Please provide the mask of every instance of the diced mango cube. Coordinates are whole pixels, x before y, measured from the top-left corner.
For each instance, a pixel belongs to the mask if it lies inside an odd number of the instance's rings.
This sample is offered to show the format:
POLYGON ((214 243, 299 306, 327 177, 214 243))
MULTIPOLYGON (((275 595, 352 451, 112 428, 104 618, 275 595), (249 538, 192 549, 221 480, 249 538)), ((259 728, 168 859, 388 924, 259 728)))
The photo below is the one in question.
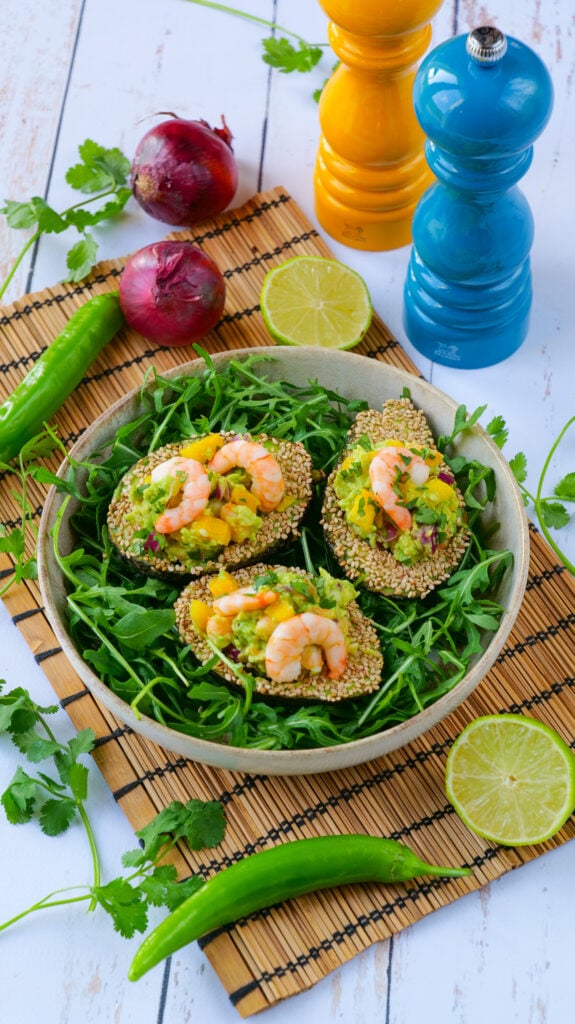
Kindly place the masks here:
POLYGON ((294 616, 295 612, 294 608, 290 601, 281 597, 276 601, 268 606, 265 611, 265 616, 276 624, 286 620, 294 616))
POLYGON ((453 487, 449 484, 437 478, 432 478, 422 485, 428 499, 435 503, 446 502, 456 500, 456 493, 453 487))
POLYGON ((234 504, 247 506, 252 511, 256 513, 260 505, 259 498, 242 484, 237 484, 232 487, 230 498, 234 504))
POLYGON ((222 546, 226 546, 230 543, 231 537, 231 531, 229 525, 222 520, 214 516, 206 515, 200 515, 193 523, 191 528, 193 532, 201 538, 214 542, 222 546))
POLYGON ((370 530, 373 526, 377 510, 377 506, 372 492, 366 488, 362 488, 355 498, 349 513, 349 521, 364 531, 370 530))
POLYGON ((205 602, 199 599, 193 599, 190 604, 190 617, 192 624, 197 631, 205 634, 208 620, 212 613, 212 607, 205 602))
POLYGON ((180 450, 180 455, 184 458, 188 458, 193 459, 203 464, 207 463, 214 455, 216 451, 224 445, 225 441, 223 437, 217 433, 211 433, 192 442, 180 450))
POLYGON ((238 584, 229 573, 223 570, 216 576, 210 578, 208 585, 210 592, 214 598, 221 597, 238 589, 238 584))

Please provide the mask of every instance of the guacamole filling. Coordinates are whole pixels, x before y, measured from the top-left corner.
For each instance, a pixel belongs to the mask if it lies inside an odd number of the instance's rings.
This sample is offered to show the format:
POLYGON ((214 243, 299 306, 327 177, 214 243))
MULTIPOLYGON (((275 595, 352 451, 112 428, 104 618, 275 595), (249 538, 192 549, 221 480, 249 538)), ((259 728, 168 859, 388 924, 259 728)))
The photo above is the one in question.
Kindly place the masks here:
POLYGON ((373 446, 365 436, 347 455, 334 477, 333 488, 348 525, 358 536, 372 547, 388 550, 398 562, 408 566, 432 557, 438 550, 446 547, 450 540, 461 530, 464 515, 460 497, 454 485, 454 478, 438 451, 429 447, 406 445, 403 441, 390 440, 381 445, 373 446), (370 477, 370 467, 378 452, 390 446, 407 449, 417 461, 423 460, 428 471, 424 482, 416 483, 411 474, 411 456, 403 455, 389 475, 389 486, 393 493, 393 501, 399 509, 408 509, 407 526, 401 527, 395 520, 393 510, 386 511, 373 489, 370 477))
MULTIPOLYGON (((200 515, 179 529, 166 533, 156 529, 157 520, 166 510, 176 507, 182 499, 186 476, 184 472, 175 472, 154 480, 150 474, 133 478, 129 492, 129 508, 124 519, 133 529, 129 552, 136 556, 163 555, 171 561, 186 563, 202 563, 219 555, 229 544, 252 542, 261 528, 264 515, 258 497, 253 493, 251 475, 243 468, 235 467, 223 475, 207 468, 207 464, 219 447, 225 443, 225 439, 217 435, 208 435, 182 449, 179 455, 195 459, 206 467, 210 483, 210 495, 207 503, 200 515)), ((292 499, 285 494, 279 509, 288 507, 292 499)), ((277 447, 267 439, 263 445, 273 454, 277 447)))
MULTIPOLYGON (((250 593, 275 594, 275 599, 265 606, 254 610, 240 610, 235 615, 220 614, 208 601, 193 599, 189 609, 191 623, 198 634, 209 637, 212 644, 224 652, 231 659, 258 676, 266 676, 266 651, 269 640, 280 623, 306 612, 311 612, 337 622, 344 636, 348 655, 356 654, 357 645, 350 636, 350 620, 347 608, 357 595, 357 591, 349 581, 335 579, 322 569, 317 577, 305 576, 289 569, 277 568, 255 576, 249 587, 250 593)), ((238 590, 237 585, 232 576, 224 571, 210 581, 210 590, 214 598, 238 590)), ((320 674, 324 669, 323 660, 310 658, 306 669, 312 674, 320 674)))

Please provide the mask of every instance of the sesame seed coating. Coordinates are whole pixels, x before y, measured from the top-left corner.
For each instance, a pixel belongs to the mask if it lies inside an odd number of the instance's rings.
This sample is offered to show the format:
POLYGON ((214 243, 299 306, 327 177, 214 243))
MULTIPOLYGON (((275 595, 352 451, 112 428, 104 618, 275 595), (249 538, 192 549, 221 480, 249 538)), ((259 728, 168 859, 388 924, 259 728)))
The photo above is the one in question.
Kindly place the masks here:
MULTIPOLYGON (((431 555, 409 565, 400 562, 384 547, 372 546, 349 525, 333 486, 334 481, 344 459, 365 435, 374 446, 391 439, 398 440, 408 446, 435 448, 435 440, 423 412, 414 407, 410 399, 404 397, 385 401, 382 411, 370 409, 359 413, 348 435, 348 444, 340 462, 331 473, 326 486, 321 521, 326 538, 339 564, 348 578, 375 592, 409 598, 424 597, 451 575, 459 563, 469 541, 465 517, 461 515, 461 526, 444 547, 440 547, 431 555)), ((454 487, 462 510, 465 501, 458 489, 454 487)))
MULTIPOLYGON (((136 526, 127 517, 132 508, 130 493, 134 482, 145 482, 155 466, 178 454, 191 442, 206 435, 196 435, 178 442, 165 445, 137 462, 124 476, 118 486, 108 509, 107 522, 110 538, 118 550, 134 567, 147 574, 165 579, 175 579, 185 582, 195 576, 250 564, 290 541, 299 534, 299 526, 312 497, 312 461, 302 443, 260 435, 249 435, 249 439, 261 443, 272 442, 274 456, 281 468, 285 484, 285 492, 293 501, 284 509, 279 508, 261 515, 262 522, 255 536, 242 542, 231 542, 215 556, 197 563, 167 557, 165 550, 140 553, 135 543, 136 526)), ((236 439, 239 435, 234 432, 219 432, 224 441, 236 439)))
MULTIPOLYGON (((349 630, 346 640, 351 646, 345 671, 338 679, 330 679, 325 669, 316 674, 303 669, 299 678, 293 682, 277 682, 265 677, 254 675, 254 688, 257 693, 267 696, 301 700, 318 700, 331 703, 373 692, 380 687, 383 668, 383 660, 376 631, 372 623, 361 611, 356 602, 352 601, 347 607, 349 618, 349 630)), ((214 652, 201 633, 196 630, 191 620, 190 611, 191 601, 195 599, 211 603, 213 599, 209 587, 209 577, 201 577, 186 586, 175 603, 176 624, 183 642, 188 644, 201 662, 206 663, 213 658, 214 652)), ((275 571, 285 571, 285 566, 258 564, 230 573, 240 588, 249 585, 256 576, 275 571)), ((220 662, 214 670, 234 686, 242 686, 237 676, 224 662, 220 662)), ((295 573, 303 578, 311 578, 304 570, 290 567, 289 572, 295 573)))

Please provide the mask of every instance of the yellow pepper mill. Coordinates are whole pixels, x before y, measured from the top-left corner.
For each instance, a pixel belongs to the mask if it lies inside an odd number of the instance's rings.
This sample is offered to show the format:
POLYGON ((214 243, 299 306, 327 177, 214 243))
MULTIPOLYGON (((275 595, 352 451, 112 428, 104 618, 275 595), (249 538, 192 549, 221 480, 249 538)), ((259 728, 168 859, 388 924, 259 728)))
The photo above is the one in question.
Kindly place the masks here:
POLYGON ((320 136, 314 179, 316 213, 321 224, 331 237, 348 246, 367 251, 388 250, 408 244, 411 240, 411 219, 419 198, 434 179, 424 156, 424 134, 413 111, 412 92, 417 62, 429 46, 431 35, 430 20, 441 6, 442 0, 318 0, 330 19, 329 34, 330 44, 341 62, 323 90, 319 106, 320 136))

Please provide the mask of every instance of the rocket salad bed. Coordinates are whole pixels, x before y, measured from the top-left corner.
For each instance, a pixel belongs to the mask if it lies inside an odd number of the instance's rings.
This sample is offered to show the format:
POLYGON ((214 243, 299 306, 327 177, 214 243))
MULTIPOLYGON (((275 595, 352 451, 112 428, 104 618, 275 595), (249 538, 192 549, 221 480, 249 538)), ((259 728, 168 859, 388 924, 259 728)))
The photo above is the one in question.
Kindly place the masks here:
MULTIPOLYGON (((182 733, 211 741, 264 750, 327 747, 373 735, 415 715, 453 688, 465 676, 473 657, 485 648, 485 631, 496 631, 503 609, 493 595, 512 560, 511 552, 492 549, 481 525, 481 513, 495 497, 494 471, 457 453, 456 437, 479 417, 459 408, 451 436, 437 439, 465 500, 472 540, 454 576, 425 599, 390 598, 358 589, 357 603, 376 626, 385 662, 381 688, 372 695, 329 705, 272 700, 252 694, 249 675, 238 668, 245 690, 231 690, 212 670, 216 660, 202 667, 178 638, 173 607, 178 591, 176 584, 146 577, 124 562, 107 537, 106 512, 119 479, 135 461, 162 445, 200 433, 224 431, 263 433, 304 443, 315 466, 314 498, 299 539, 283 549, 277 561, 315 573, 322 567, 335 576, 342 575, 324 540, 319 523, 323 485, 344 446, 348 429, 365 403, 347 400, 312 381, 305 388, 261 378, 261 356, 235 361, 218 371, 204 353, 207 368, 200 377, 150 378, 143 392, 146 410, 138 419, 121 427, 105 456, 72 468, 65 488, 81 499, 72 521, 76 544, 68 556, 59 551, 58 525, 54 535, 55 556, 68 584, 69 633, 85 660, 108 687, 138 712, 182 733), (80 469, 89 475, 80 495, 76 482, 80 469)), ((60 511, 59 523, 68 502, 67 496, 60 511)))

